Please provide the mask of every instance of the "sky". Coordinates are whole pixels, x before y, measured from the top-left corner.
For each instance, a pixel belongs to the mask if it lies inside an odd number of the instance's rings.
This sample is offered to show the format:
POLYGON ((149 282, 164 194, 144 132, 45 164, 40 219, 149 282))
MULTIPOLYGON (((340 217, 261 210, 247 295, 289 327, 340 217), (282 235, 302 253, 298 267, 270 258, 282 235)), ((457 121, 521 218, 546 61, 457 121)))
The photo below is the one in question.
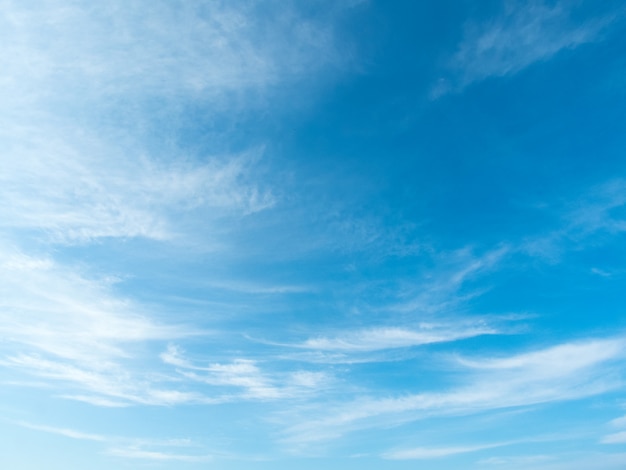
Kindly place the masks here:
POLYGON ((1 468, 38 469, 320 469, 618 470, 626 467, 626 9, 618 0, 423 0, 108 1, 0 0, 0 436, 1 468))

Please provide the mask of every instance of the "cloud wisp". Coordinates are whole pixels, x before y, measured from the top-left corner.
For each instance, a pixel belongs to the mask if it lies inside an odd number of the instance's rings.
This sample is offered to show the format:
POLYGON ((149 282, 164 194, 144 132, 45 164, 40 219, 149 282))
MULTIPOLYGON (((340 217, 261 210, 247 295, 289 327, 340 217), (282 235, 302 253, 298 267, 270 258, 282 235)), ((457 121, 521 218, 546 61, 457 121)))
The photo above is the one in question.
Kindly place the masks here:
MULTIPOLYGON (((618 235, 626 232, 626 220, 619 215, 626 205, 626 181, 622 179, 613 179, 595 187, 560 210, 561 218, 560 227, 546 234, 527 238, 520 244, 519 249, 527 254, 553 260, 557 260, 566 249, 576 249, 599 235, 618 235)), ((610 277, 611 273, 594 268, 591 272, 604 277, 610 277)))
POLYGON ((194 462, 206 462, 214 459, 214 455, 203 453, 203 446, 188 439, 143 439, 115 436, 108 436, 83 432, 78 430, 19 421, 14 424, 27 429, 58 435, 72 439, 98 442, 106 446, 105 454, 112 457, 125 459, 155 461, 194 462), (182 448, 196 450, 196 453, 175 451, 182 448))
POLYGON ((458 358, 454 361, 461 367, 460 372, 465 384, 449 390, 439 392, 409 393, 392 398, 362 398, 327 408, 321 418, 299 419, 299 423, 291 426, 286 433, 286 442, 302 444, 336 438, 351 431, 385 425, 406 423, 432 416, 462 415, 491 410, 578 399, 603 393, 621 387, 621 381, 613 365, 624 359, 625 344, 623 338, 562 344, 542 350, 501 358, 466 359, 458 358))
POLYGON ((169 345, 166 351, 160 355, 163 362, 176 367, 180 376, 191 382, 209 388, 222 402, 254 400, 258 401, 299 399, 321 394, 332 382, 332 377, 325 372, 302 370, 274 373, 262 370, 257 361, 248 359, 236 359, 228 363, 210 363, 203 365, 198 365, 187 359, 179 348, 173 345, 169 345))
POLYGON ((409 449, 393 451, 383 454, 382 457, 389 460, 425 460, 441 458, 461 454, 476 452, 483 450, 510 445, 510 443, 495 443, 493 444, 489 444, 469 446, 441 447, 418 447, 409 449))
POLYGON ((104 442, 108 440, 106 436, 88 433, 67 428, 62 428, 31 423, 22 421, 15 423, 20 426, 29 429, 60 435, 74 439, 91 441, 104 442))
POLYGON ((242 1, 235 5, 223 1, 188 4, 184 2, 160 2, 148 7, 142 2, 130 4, 116 1, 101 5, 80 1, 61 9, 47 2, 6 2, 1 31, 3 48, 1 68, 9 74, 0 84, 19 99, 72 100, 70 90, 79 90, 89 96, 109 97, 124 94, 145 94, 153 96, 178 98, 188 95, 215 102, 249 89, 263 89, 289 80, 298 79, 314 70, 339 65, 340 56, 336 46, 333 16, 339 14, 342 5, 328 9, 329 16, 319 21, 304 16, 294 2, 268 2, 261 11, 256 1, 242 1), (186 24, 182 35, 179 24, 186 24))
POLYGON ((227 2, 159 2, 154 5, 113 1, 105 6, 79 0, 62 8, 41 0, 27 4, 10 1, 3 4, 4 15, 0 22, 0 96, 6 105, 0 113, 0 135, 5 143, 1 152, 0 197, 5 202, 0 210, 0 228, 11 231, 38 231, 61 243, 85 243, 108 237, 170 239, 192 229, 173 222, 181 218, 197 227, 197 218, 209 224, 224 215, 239 216, 265 210, 277 202, 271 191, 254 178, 252 169, 262 150, 260 141, 231 152, 232 145, 207 145, 202 151, 179 148, 177 136, 154 146, 154 133, 179 131, 182 103, 201 101, 208 117, 220 112, 237 117, 249 107, 263 106, 277 86, 306 81, 310 75, 344 67, 346 58, 337 48, 336 23, 350 3, 336 3, 319 18, 304 14, 296 2, 270 2, 260 9, 256 1, 244 1, 235 6, 227 2), (156 130, 154 103, 158 117, 168 115, 166 129, 156 130))
POLYGON ((206 158, 204 163, 181 160, 175 163, 160 162, 147 157, 134 160, 127 159, 120 148, 110 147, 99 139, 80 136, 65 142, 47 137, 44 129, 32 129, 19 137, 13 134, 14 147, 12 153, 4 158, 4 170, 0 176, 0 194, 7 202, 0 211, 2 218, 0 225, 6 230, 35 230, 48 235, 52 241, 67 243, 85 243, 101 238, 121 237, 125 238, 140 237, 159 240, 170 239, 180 235, 184 228, 175 223, 174 214, 201 213, 214 219, 229 214, 243 215, 263 210, 274 205, 274 199, 270 192, 259 188, 250 175, 255 157, 253 153, 223 158, 206 158))
POLYGON ((485 323, 478 322, 473 325, 433 324, 423 323, 412 329, 407 328, 391 327, 370 328, 350 332, 339 336, 329 337, 313 337, 296 346, 299 348, 325 352, 340 352, 351 353, 368 352, 399 348, 405 348, 444 342, 450 342, 473 337, 499 333, 497 329, 489 326, 485 323))
POLYGON ((0 255, 1 302, 0 319, 0 331, 4 339, 1 364, 17 373, 32 375, 57 385, 62 395, 105 406, 119 406, 130 403, 162 404, 182 402, 199 399, 194 394, 159 388, 157 380, 135 368, 134 362, 146 360, 138 354, 136 346, 206 334, 207 332, 181 324, 176 325, 159 322, 140 305, 116 295, 111 288, 110 281, 91 279, 78 272, 58 264, 50 258, 29 256, 18 250, 3 246, 0 255))
POLYGON ((501 77, 514 74, 536 62, 548 60, 560 51, 567 49, 573 49, 583 44, 595 41, 612 18, 608 17, 591 20, 581 25, 570 18, 572 5, 567 2, 550 3, 539 0, 508 1, 501 15, 491 20, 479 23, 473 22, 466 24, 463 39, 447 65, 455 77, 450 81, 441 81, 433 90, 433 97, 437 97, 451 91, 458 91, 473 83, 492 77, 501 77))

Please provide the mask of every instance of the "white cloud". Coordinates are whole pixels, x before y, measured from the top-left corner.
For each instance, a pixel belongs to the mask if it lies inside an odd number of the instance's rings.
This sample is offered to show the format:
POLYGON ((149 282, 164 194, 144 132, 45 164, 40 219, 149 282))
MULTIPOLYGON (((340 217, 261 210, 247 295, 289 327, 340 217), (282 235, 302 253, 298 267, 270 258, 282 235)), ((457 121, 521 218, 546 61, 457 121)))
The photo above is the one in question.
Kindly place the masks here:
POLYGON ((621 453, 581 452, 573 452, 568 454, 557 453, 553 453, 549 455, 527 455, 500 457, 495 457, 478 461, 478 464, 488 466, 489 468, 498 467, 514 470, 527 470, 531 468, 534 470, 586 470, 591 469, 614 470, 622 470, 626 464, 626 454, 621 453))
POLYGON ((316 416, 306 419, 299 416, 298 423, 287 429, 285 441, 300 444, 335 438, 353 430, 395 424, 422 419, 429 416, 460 415, 510 407, 515 407, 577 399, 599 394, 618 388, 622 384, 611 364, 624 359, 624 339, 607 339, 563 344, 535 352, 521 354, 502 359, 488 359, 458 362, 470 368, 460 372, 465 384, 452 389, 438 392, 413 393, 387 398, 360 398, 353 401, 331 406, 326 403, 324 411, 318 409, 316 416))
MULTIPOLYGON (((438 343, 452 342, 484 335, 512 334, 520 332, 520 326, 511 326, 514 322, 529 318, 526 314, 461 316, 463 303, 472 297, 481 295, 485 289, 479 291, 471 287, 473 281, 493 271, 502 261, 510 251, 508 247, 503 246, 476 256, 469 247, 437 256, 438 268, 419 280, 406 281, 392 288, 396 300, 376 309, 391 318, 387 322, 379 321, 377 325, 333 331, 308 338, 298 343, 268 343, 307 351, 306 353, 292 354, 291 358, 321 363, 350 363, 394 360, 389 354, 396 350, 438 343), (414 321, 416 317, 422 321, 414 321)), ((395 360, 401 358, 396 352, 395 360)))
POLYGON ((115 436, 107 436, 82 432, 76 430, 20 421, 14 423, 24 428, 58 435, 74 439, 100 442, 110 447, 104 452, 111 456, 128 459, 136 459, 158 461, 199 462, 206 462, 214 459, 213 455, 203 453, 203 446, 187 438, 161 439, 134 438, 115 436), (172 452, 173 447, 175 449, 186 448, 188 453, 172 452), (190 453, 193 449, 196 453, 190 453))
POLYGON ((236 359, 228 363, 210 363, 200 366, 193 363, 184 357, 182 351, 174 345, 170 345, 160 356, 164 363, 179 367, 181 376, 193 382, 200 383, 215 388, 234 388, 242 391, 220 395, 218 400, 228 401, 243 400, 265 400, 292 399, 322 392, 327 387, 331 380, 327 373, 321 372, 300 370, 278 373, 273 373, 262 370, 256 360, 244 359, 236 359))
POLYGON ((492 457, 479 460, 478 464, 482 465, 507 466, 504 468, 512 468, 510 467, 518 468, 517 465, 522 465, 526 468, 531 465, 535 468, 534 466, 543 462, 548 462, 556 460, 558 458, 553 455, 528 455, 524 456, 492 457))
POLYGON ((441 458, 459 454, 475 452, 482 450, 508 445, 510 443, 497 443, 493 444, 489 444, 473 446, 441 447, 420 447, 404 450, 400 450, 389 452, 383 455, 383 458, 393 460, 420 460, 441 458))
POLYGON ((340 57, 336 47, 333 16, 340 8, 327 8, 328 15, 318 21, 303 16, 294 2, 271 2, 263 4, 263 9, 254 1, 239 2, 235 5, 224 1, 187 3, 176 1, 153 4, 113 1, 103 5, 80 1, 60 7, 57 3, 41 1, 25 3, 8 1, 3 4, 3 20, 0 26, 2 50, 0 68, 4 71, 0 91, 11 92, 25 102, 43 98, 52 101, 71 98, 72 93, 94 94, 109 97, 124 93, 139 93, 161 96, 190 94, 195 97, 214 98, 252 88, 265 88, 338 63, 340 57))
POLYGON ((610 423, 612 426, 620 428, 626 428, 626 416, 623 416, 612 420, 610 423))
POLYGON ((23 354, 10 356, 0 362, 0 365, 49 380, 61 390, 60 397, 89 403, 96 406, 111 407, 120 407, 136 404, 160 406, 188 403, 211 403, 216 402, 199 393, 160 388, 164 382, 171 382, 139 369, 112 362, 100 365, 93 364, 73 363, 23 354))
POLYGON ((26 422, 17 422, 17 424, 25 428, 56 434, 75 439, 81 440, 98 441, 100 442, 108 440, 105 436, 87 433, 66 428, 61 428, 30 423, 26 422))
MULTIPOLYGON (((615 179, 604 183, 590 189, 586 194, 570 203, 568 206, 560 208, 560 213, 561 220, 560 227, 546 234, 528 238, 519 246, 521 250, 531 255, 545 258, 554 261, 558 260, 564 250, 578 247, 587 242, 594 236, 607 233, 612 235, 626 232, 626 220, 619 215, 619 211, 626 206, 626 182, 622 179, 615 179)), ((610 272, 594 267, 591 272, 605 277, 609 277, 614 274, 621 274, 620 271, 610 272)))
POLYGON ((0 328, 4 338, 16 348, 27 347, 31 350, 72 361, 84 363, 105 363, 110 359, 126 357, 122 345, 137 342, 156 340, 165 340, 199 334, 197 330, 182 326, 162 324, 151 319, 141 306, 114 294, 107 280, 90 279, 79 273, 58 264, 49 257, 29 256, 18 250, 3 246, 0 249, 0 291, 1 295, 0 328))
POLYGON ((158 461, 191 462, 205 462, 213 460, 213 455, 203 455, 183 454, 150 450, 130 447, 116 447, 107 450, 107 455, 129 459, 136 459, 158 461))
POLYGON ((225 213, 238 216, 270 208, 276 200, 269 190, 258 183, 251 170, 262 151, 253 143, 247 152, 223 150, 243 147, 237 142, 202 146, 216 150, 180 149, 174 136, 180 129, 181 103, 200 103, 207 120, 224 111, 235 117, 251 106, 266 106, 277 86, 306 81, 313 84, 327 70, 343 68, 347 57, 340 52, 335 30, 338 19, 351 3, 333 2, 316 17, 303 13, 298 2, 205 2, 123 2, 115 0, 104 5, 80 0, 62 5, 42 0, 27 3, 8 0, 2 3, 3 15, 0 19, 0 98, 4 104, 0 117, 0 137, 2 141, 0 183, 0 226, 6 230, 33 229, 47 233, 56 241, 70 243, 91 241, 103 237, 144 237, 163 240, 198 228, 200 219, 206 226, 225 213), (194 228, 185 226, 185 214, 195 211, 194 228), (162 119, 161 129, 150 127, 162 119), (173 132, 166 138, 153 134, 173 132))
POLYGON ((47 382, 65 396, 103 406, 121 406, 132 403, 167 404, 206 400, 201 395, 189 392, 170 390, 162 385, 171 379, 145 370, 138 365, 150 359, 139 353, 136 346, 156 341, 165 341, 199 335, 207 333, 187 326, 167 324, 154 319, 154 312, 148 312, 139 304, 117 296, 107 280, 91 279, 78 272, 58 264, 49 257, 29 256, 18 250, 2 245, 0 250, 0 331, 2 338, 0 365, 11 370, 16 374, 34 376, 47 382))
POLYGON ((413 329, 394 327, 371 328, 359 330, 333 337, 318 337, 309 339, 302 343, 298 347, 323 351, 366 352, 395 348, 402 348, 444 342, 449 342, 472 337, 499 333, 496 329, 484 324, 432 324, 424 323, 413 329))
POLYGON ((568 375, 574 372, 620 356, 624 350, 624 341, 620 339, 613 340, 599 340, 581 343, 572 343, 560 345, 547 349, 505 358, 488 359, 475 361, 459 358, 459 363, 467 367, 486 370, 505 370, 518 371, 518 373, 530 372, 537 377, 556 377, 560 375, 568 375))
POLYGON ((33 129, 27 132, 11 135, 13 146, 10 152, 0 155, 4 170, 0 175, 0 195, 7 202, 0 210, 0 226, 6 230, 35 229, 49 234, 53 240, 67 243, 89 241, 103 237, 142 237, 160 240, 174 237, 184 230, 180 220, 186 214, 203 209, 203 218, 210 221, 224 214, 247 214, 265 209, 275 204, 272 195, 255 184, 250 174, 257 152, 225 157, 207 157, 203 163, 183 159, 167 163, 140 156, 129 159, 125 152, 138 150, 112 147, 97 138, 81 136, 67 129, 58 131, 65 137, 47 137, 56 134, 53 129, 33 129))
POLYGON ((607 444, 621 444, 626 443, 626 431, 622 431, 622 432, 615 433, 604 436, 601 440, 602 443, 607 444))
POLYGON ((502 15, 480 23, 467 23, 462 41, 448 64, 455 77, 452 82, 441 81, 433 91, 435 97, 450 91, 459 90, 472 83, 491 77, 500 77, 516 73, 536 62, 547 60, 562 50, 575 48, 583 44, 596 40, 599 34, 608 22, 608 18, 595 19, 580 25, 570 17, 572 5, 567 2, 553 3, 537 0, 507 1, 502 15))
POLYGON ((468 288, 472 282, 498 269, 511 251, 510 247, 503 245, 481 254, 476 254, 471 247, 466 247, 450 252, 439 254, 435 257, 437 268, 430 273, 419 282, 415 281, 398 290, 397 296, 400 300, 390 307, 394 311, 405 313, 430 314, 440 315, 455 309, 461 304, 475 296, 481 295, 487 289, 483 286, 480 290, 468 288))

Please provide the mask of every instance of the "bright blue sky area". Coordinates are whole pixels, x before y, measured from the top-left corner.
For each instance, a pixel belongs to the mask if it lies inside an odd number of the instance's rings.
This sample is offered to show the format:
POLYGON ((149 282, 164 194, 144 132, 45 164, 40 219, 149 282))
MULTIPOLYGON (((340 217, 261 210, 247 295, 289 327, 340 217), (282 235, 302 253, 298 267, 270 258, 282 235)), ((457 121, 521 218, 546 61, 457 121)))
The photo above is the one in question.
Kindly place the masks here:
POLYGON ((626 282, 626 64, 624 55, 626 11, 619 1, 366 1, 28 2, 0 1, 0 372, 0 461, 2 468, 39 469, 109 468, 326 469, 623 469, 626 465, 626 331, 624 294, 626 282))

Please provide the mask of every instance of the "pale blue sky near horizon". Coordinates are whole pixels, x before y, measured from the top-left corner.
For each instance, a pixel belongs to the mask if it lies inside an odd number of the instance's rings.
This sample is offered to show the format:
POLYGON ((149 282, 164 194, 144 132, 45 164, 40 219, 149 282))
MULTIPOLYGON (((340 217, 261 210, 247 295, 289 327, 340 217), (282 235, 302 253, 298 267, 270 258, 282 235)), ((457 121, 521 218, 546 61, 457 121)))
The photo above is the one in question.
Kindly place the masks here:
POLYGON ((617 470, 626 467, 626 177, 626 9, 620 1, 563 0, 415 1, 334 0, 66 2, 0 0, 0 431, 1 468, 40 469, 180 468, 199 469, 410 469, 617 470))

